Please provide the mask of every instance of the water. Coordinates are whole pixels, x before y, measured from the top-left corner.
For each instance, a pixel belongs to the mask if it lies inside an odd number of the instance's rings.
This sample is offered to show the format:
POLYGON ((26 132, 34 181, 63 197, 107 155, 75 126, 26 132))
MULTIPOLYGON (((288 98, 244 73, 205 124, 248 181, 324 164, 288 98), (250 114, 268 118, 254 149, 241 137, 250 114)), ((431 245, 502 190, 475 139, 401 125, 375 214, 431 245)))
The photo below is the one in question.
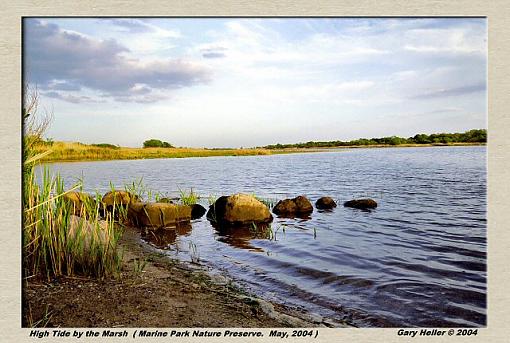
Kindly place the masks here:
POLYGON ((79 176, 84 179, 86 191, 108 192, 110 180, 118 188, 142 177, 145 185, 166 195, 177 196, 179 188, 193 191, 203 196, 201 203, 207 207, 209 195, 226 195, 238 192, 253 193, 262 198, 279 199, 304 194, 313 202, 321 196, 332 196, 340 204, 333 212, 314 212, 309 220, 275 218, 272 227, 277 237, 271 240, 252 237, 249 230, 233 236, 221 236, 204 217, 179 230, 165 232, 164 241, 154 242, 170 255, 186 260, 198 258, 216 271, 227 274, 252 291, 267 298, 333 318, 346 320, 357 326, 419 326, 423 327, 486 326, 486 147, 433 147, 428 148, 356 149, 326 152, 267 156, 198 158, 66 163, 51 164, 52 170, 61 174, 70 186, 79 176), (378 209, 368 212, 342 207, 344 201, 362 197, 373 197, 379 204, 378 209))

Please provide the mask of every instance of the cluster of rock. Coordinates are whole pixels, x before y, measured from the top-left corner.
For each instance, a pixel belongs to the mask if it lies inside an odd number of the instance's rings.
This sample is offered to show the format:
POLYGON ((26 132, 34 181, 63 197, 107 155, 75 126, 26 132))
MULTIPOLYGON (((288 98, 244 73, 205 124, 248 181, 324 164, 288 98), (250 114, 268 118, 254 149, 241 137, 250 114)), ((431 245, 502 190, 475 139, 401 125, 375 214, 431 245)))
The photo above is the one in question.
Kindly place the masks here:
MULTIPOLYGON (((253 196, 245 194, 236 194, 229 196, 223 196, 217 199, 215 203, 210 206, 207 215, 207 219, 217 227, 239 227, 256 224, 266 224, 272 222, 273 218, 268 207, 253 196)), ((313 211, 313 207, 309 199, 302 195, 293 198, 281 200, 273 207, 272 212, 278 216, 289 217, 298 217, 309 216, 313 211)), ((377 207, 377 203, 371 199, 359 199, 345 202, 343 206, 361 209, 371 209, 377 207)), ((338 206, 332 197, 321 197, 315 202, 315 207, 320 210, 331 210, 338 206)))
MULTIPOLYGON (((206 209, 198 204, 190 206, 173 203, 170 199, 164 198, 156 202, 148 203, 142 202, 138 196, 125 191, 110 191, 103 196, 99 204, 99 208, 104 217, 108 213, 118 214, 122 208, 127 214, 127 219, 130 224, 140 227, 149 227, 156 228, 174 225, 180 222, 184 222, 199 218, 205 214, 206 209)), ((70 206, 71 214, 76 216, 85 217, 87 213, 86 208, 96 208, 96 202, 94 198, 86 193, 76 192, 69 192, 64 195, 64 198, 70 206)))
MULTIPOLYGON (((173 203, 172 199, 164 198, 156 202, 142 202, 138 196, 125 191, 112 191, 105 194, 102 198, 99 207, 103 214, 112 213, 119 213, 121 208, 125 212, 128 223, 136 227, 157 229, 176 225, 180 223, 188 223, 192 220, 200 218, 206 213, 206 209, 198 204, 190 206, 173 203)), ((267 224, 273 222, 273 217, 268 206, 251 195, 239 193, 220 197, 210 206, 207 212, 207 219, 216 227, 239 227, 256 224, 267 224)), ((278 216, 291 217, 309 216, 314 209, 309 199, 301 195, 294 198, 281 200, 272 208, 272 212, 278 216)), ((71 206, 72 214, 76 216, 86 217, 87 211, 83 210, 88 206, 96 206, 95 200, 89 194, 78 192, 71 192, 64 195, 65 199, 71 206)), ((361 209, 371 209, 377 207, 377 203, 371 199, 359 199, 345 202, 343 206, 361 209)), ((331 210, 338 206, 332 197, 321 197, 315 203, 315 207, 320 210, 331 210)))

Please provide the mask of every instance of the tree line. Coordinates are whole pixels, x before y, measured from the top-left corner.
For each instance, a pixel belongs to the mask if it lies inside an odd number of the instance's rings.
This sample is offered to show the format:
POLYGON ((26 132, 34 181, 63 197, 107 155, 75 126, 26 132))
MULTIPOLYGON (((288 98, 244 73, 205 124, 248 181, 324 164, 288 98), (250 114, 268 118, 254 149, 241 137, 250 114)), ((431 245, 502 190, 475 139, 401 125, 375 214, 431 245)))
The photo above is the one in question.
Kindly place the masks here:
POLYGON ((428 135, 426 134, 416 134, 415 136, 406 138, 395 136, 368 139, 364 138, 348 141, 342 141, 338 140, 334 141, 311 141, 303 143, 289 144, 275 144, 262 147, 268 149, 301 148, 344 147, 342 146, 387 145, 416 144, 439 144, 462 143, 485 143, 487 140, 487 129, 474 129, 461 133, 436 133, 428 135))

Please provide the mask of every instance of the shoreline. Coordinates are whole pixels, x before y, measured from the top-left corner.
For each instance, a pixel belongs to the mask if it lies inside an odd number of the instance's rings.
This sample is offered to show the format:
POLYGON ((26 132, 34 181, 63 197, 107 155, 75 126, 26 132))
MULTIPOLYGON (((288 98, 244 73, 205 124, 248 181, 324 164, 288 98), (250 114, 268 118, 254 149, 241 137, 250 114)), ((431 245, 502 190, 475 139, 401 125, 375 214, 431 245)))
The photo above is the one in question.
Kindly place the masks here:
POLYGON ((38 327, 110 327, 115 328, 128 327, 214 327, 218 328, 239 327, 352 327, 345 323, 336 322, 320 316, 301 312, 289 307, 269 302, 251 295, 227 278, 210 276, 201 265, 195 266, 171 258, 140 240, 140 233, 134 228, 126 227, 121 242, 123 253, 123 263, 120 277, 101 280, 82 277, 62 277, 51 282, 34 278, 23 280, 23 327, 32 327, 33 323, 38 323, 38 327), (140 261, 144 261, 143 268, 140 268, 140 261))
MULTIPOLYGON (((154 156, 150 154, 145 155, 135 155, 117 156, 109 158, 95 158, 92 156, 73 158, 54 159, 42 157, 41 162, 45 164, 56 163, 89 162, 135 160, 140 160, 180 158, 196 158, 219 157, 259 156, 265 156, 285 154, 308 153, 327 152, 333 150, 360 149, 400 148, 445 147, 482 146, 487 146, 487 143, 450 143, 446 144, 440 143, 410 144, 388 145, 364 145, 342 146, 314 148, 295 148, 273 149, 258 148, 248 149, 192 149, 184 148, 181 150, 178 148, 168 152, 165 156, 165 150, 162 155, 154 156)), ((144 148, 121 148, 136 151, 144 148)), ((157 154, 162 151, 158 148, 157 154)))

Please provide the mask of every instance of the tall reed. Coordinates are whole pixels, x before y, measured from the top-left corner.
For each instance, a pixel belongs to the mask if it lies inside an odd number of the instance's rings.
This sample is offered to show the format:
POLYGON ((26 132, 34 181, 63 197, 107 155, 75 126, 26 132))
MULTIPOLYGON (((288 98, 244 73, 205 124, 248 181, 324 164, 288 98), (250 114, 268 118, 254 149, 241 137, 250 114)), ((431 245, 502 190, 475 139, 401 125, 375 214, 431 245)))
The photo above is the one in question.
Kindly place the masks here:
POLYGON ((60 276, 77 274, 101 277, 117 273, 120 269, 121 257, 118 251, 118 241, 122 232, 113 221, 113 215, 107 214, 105 220, 101 220, 100 202, 85 202, 81 210, 81 217, 75 217, 72 205, 64 198, 70 191, 81 190, 81 181, 66 191, 62 178, 58 175, 52 176, 48 168, 43 168, 40 180, 36 179, 36 166, 49 151, 36 152, 35 147, 50 123, 47 119, 40 121, 36 118, 37 96, 30 92, 25 94, 24 115, 24 124, 22 188, 23 226, 22 230, 23 244, 23 276, 42 275, 49 279, 60 276))

